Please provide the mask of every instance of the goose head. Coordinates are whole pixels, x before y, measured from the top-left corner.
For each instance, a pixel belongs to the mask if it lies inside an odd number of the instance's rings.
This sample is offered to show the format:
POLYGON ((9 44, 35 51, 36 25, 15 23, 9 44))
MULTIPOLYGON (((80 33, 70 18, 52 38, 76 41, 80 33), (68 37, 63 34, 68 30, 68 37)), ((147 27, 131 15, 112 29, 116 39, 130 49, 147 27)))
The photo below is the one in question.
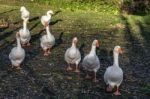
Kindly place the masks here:
POLYGON ((118 53, 122 54, 123 52, 123 48, 122 48, 119 46, 115 46, 114 51, 114 53, 117 53, 120 54, 118 53))
POLYGON ((98 40, 94 40, 92 44, 92 46, 99 47, 99 41, 98 40))
POLYGON ((22 12, 27 9, 23 6, 21 6, 20 11, 22 12))
POLYGON ((74 37, 72 41, 72 44, 76 45, 78 41, 77 37, 74 37))
POLYGON ((53 15, 54 14, 52 10, 48 10, 50 11, 47 11, 47 15, 53 15))

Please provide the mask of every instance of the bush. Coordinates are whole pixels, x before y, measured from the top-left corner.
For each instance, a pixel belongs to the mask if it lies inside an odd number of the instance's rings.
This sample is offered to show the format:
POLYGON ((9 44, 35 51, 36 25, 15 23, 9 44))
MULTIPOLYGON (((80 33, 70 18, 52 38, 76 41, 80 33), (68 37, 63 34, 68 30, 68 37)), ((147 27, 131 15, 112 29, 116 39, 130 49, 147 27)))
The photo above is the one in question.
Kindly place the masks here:
POLYGON ((148 0, 124 0, 121 7, 121 10, 126 12, 130 14, 145 14, 149 12, 150 8, 150 1, 148 0))

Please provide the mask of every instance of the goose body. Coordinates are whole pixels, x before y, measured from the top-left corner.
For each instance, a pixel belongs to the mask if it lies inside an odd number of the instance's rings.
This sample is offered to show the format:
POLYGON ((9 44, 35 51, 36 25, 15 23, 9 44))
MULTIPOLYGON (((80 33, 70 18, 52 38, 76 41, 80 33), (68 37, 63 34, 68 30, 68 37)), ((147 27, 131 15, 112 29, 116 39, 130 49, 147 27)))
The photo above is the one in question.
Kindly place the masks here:
POLYGON ((20 66, 20 65, 23 61, 25 57, 25 52, 23 48, 21 46, 20 42, 20 38, 18 37, 19 33, 18 32, 16 36, 17 42, 17 47, 14 47, 11 51, 9 55, 9 58, 12 64, 12 67, 14 67, 14 66, 18 68, 19 70, 20 66))
POLYGON ((123 71, 119 66, 118 60, 119 56, 119 53, 122 53, 122 50, 120 46, 116 46, 114 49, 113 54, 114 52, 114 64, 113 65, 108 67, 105 72, 104 75, 104 80, 106 84, 107 86, 108 84, 108 90, 114 88, 116 85, 117 87, 117 91, 113 94, 117 95, 121 95, 119 91, 119 87, 123 80, 123 71))
POLYGON ((79 63, 81 59, 80 56, 81 58, 79 50, 77 48, 73 47, 69 48, 68 48, 65 54, 65 58, 66 62, 72 64, 79 63))
POLYGON ((42 25, 46 27, 48 25, 49 25, 51 18, 51 17, 53 13, 53 12, 54 11, 50 10, 46 12, 48 13, 47 14, 42 16, 41 19, 41 21, 42 25))
POLYGON ((105 73, 104 76, 104 80, 108 86, 108 83, 113 89, 115 85, 116 86, 120 86, 121 83, 123 79, 123 72, 121 68, 113 65, 114 66, 111 66, 107 68, 105 73))
POLYGON ((85 56, 82 63, 83 68, 88 71, 92 72, 92 70, 95 74, 94 82, 95 80, 96 82, 96 73, 100 67, 100 62, 98 56, 96 54, 96 47, 100 46, 99 45, 97 40, 94 40, 92 44, 92 47, 90 53, 85 56))
POLYGON ((68 68, 67 69, 68 71, 72 69, 70 66, 71 64, 75 64, 76 66, 76 68, 75 72, 79 72, 79 65, 78 67, 80 60, 81 62, 81 55, 78 48, 76 47, 77 39, 76 37, 75 37, 72 42, 72 46, 66 50, 65 55, 65 60, 68 64, 68 68))
POLYGON ((24 19, 28 19, 29 21, 30 13, 23 5, 20 9, 21 14, 21 18, 24 20, 24 19))
POLYGON ((26 45, 24 44, 29 44, 30 38, 31 40, 31 36, 30 32, 27 27, 27 21, 29 20, 25 19, 24 18, 23 24, 23 28, 19 30, 19 32, 21 44, 26 45))
POLYGON ((97 72, 100 67, 99 57, 98 59, 97 55, 92 55, 88 54, 88 55, 84 57, 82 64, 85 70, 89 71, 93 71, 97 72))
POLYGON ((49 26, 46 26, 46 30, 47 34, 42 36, 40 39, 41 43, 40 44, 43 50, 45 51, 45 55, 49 53, 50 53, 50 49, 55 45, 55 37, 51 34, 49 30, 49 26))

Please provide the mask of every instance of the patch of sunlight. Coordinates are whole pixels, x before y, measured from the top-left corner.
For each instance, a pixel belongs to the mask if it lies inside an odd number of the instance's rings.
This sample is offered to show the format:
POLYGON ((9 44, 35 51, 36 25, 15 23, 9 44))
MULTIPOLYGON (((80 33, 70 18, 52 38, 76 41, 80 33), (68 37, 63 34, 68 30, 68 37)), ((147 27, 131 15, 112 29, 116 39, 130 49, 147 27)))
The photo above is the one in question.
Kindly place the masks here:
POLYGON ((144 41, 144 37, 141 35, 143 31, 141 29, 139 24, 143 25, 144 23, 145 25, 143 18, 144 17, 138 16, 129 15, 127 18, 127 21, 129 25, 130 30, 133 36, 138 39, 141 43, 144 41))

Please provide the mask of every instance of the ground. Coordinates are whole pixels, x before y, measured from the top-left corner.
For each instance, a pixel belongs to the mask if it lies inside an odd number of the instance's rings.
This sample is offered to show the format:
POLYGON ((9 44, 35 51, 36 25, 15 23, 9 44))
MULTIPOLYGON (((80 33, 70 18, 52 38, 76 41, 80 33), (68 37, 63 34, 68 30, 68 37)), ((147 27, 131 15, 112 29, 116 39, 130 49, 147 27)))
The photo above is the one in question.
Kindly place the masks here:
POLYGON ((139 16, 137 15, 130 15, 124 14, 114 11, 110 11, 111 9, 104 9, 103 11, 83 10, 78 10, 49 7, 49 5, 42 5, 30 3, 13 3, 13 0, 12 0, 12 4, 0 1, 0 41, 0 98, 6 98, 28 99, 26 98, 37 99, 53 98, 56 99, 61 98, 70 99, 97 99, 101 98, 112 99, 120 98, 125 99, 141 99, 139 98, 148 99, 150 96, 150 52, 149 54, 150 48, 150 19, 150 15, 139 16), (94 39, 98 39, 101 43, 99 48, 97 50, 97 54, 100 60, 101 65, 100 69, 97 74, 99 80, 98 84, 93 82, 85 79, 85 71, 82 70, 82 65, 80 64, 81 68, 81 72, 79 76, 75 73, 70 73, 66 72, 66 68, 67 64, 64 60, 64 54, 67 48, 71 46, 71 42, 73 37, 78 37, 79 41, 77 45, 81 52, 82 58, 89 52, 91 47, 91 43, 94 39), (19 71, 10 68, 10 61, 8 58, 10 51, 16 44, 15 38, 15 34, 22 26, 22 21, 20 17, 19 7, 24 4, 31 13, 31 17, 29 22, 28 27, 31 32, 32 37, 31 42, 31 47, 25 48, 26 54, 25 60, 21 66, 23 70, 19 71), (124 70, 124 79, 120 89, 122 96, 115 96, 111 93, 107 93, 105 90, 105 84, 103 78, 104 73, 107 67, 113 64, 112 51, 115 45, 119 45, 124 48, 124 52, 119 58, 120 67, 124 70), (54 9, 55 14, 52 16, 51 29, 52 34, 56 37, 56 44, 52 50, 51 56, 45 57, 43 56, 43 52, 40 46, 40 37, 45 34, 43 27, 40 22, 40 17, 45 14, 48 9, 54 9))

